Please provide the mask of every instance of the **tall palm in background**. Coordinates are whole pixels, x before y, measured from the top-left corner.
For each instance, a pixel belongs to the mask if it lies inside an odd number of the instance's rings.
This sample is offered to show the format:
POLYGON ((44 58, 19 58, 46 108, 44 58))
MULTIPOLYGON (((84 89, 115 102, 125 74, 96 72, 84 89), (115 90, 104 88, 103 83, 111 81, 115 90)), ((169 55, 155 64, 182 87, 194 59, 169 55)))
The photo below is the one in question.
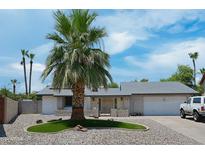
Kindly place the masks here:
POLYGON ((196 61, 198 57, 199 53, 198 55, 198 52, 192 52, 194 53, 189 53, 189 57, 192 59, 194 71, 194 85, 196 88, 196 61))
POLYGON ((94 21, 96 18, 96 13, 91 13, 87 10, 72 10, 72 12, 68 15, 61 11, 54 12, 54 16, 56 21, 55 32, 47 35, 47 38, 54 41, 55 44, 47 59, 46 63, 46 67, 42 74, 43 81, 49 74, 53 73, 53 77, 52 86, 60 89, 68 87, 72 90, 73 94, 72 103, 72 111, 71 120, 80 120, 85 119, 83 110, 84 104, 84 93, 85 87, 97 89, 100 86, 108 87, 108 81, 112 81, 112 78, 110 74, 107 70, 108 67, 110 67, 109 60, 109 55, 103 51, 102 46, 102 39, 106 34, 105 30, 106 29, 92 26, 94 21))
POLYGON ((13 93, 16 94, 16 87, 17 81, 18 80, 15 79, 11 80, 11 81, 13 88, 13 93))
POLYGON ((30 53, 29 55, 30 61, 30 69, 29 82, 29 94, 31 94, 31 85, 32 71, 33 61, 35 54, 30 53))
POLYGON ((23 65, 24 75, 25 89, 26 95, 28 95, 28 90, 27 81, 26 68, 26 62, 25 58, 28 57, 28 51, 26 50, 21 50, 22 58, 21 65, 23 65))

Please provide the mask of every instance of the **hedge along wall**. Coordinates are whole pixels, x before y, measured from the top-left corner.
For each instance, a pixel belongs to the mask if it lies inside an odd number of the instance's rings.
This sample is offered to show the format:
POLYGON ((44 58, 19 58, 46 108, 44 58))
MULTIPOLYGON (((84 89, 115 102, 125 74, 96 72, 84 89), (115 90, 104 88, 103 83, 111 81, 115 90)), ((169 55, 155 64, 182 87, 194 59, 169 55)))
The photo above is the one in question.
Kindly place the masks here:
POLYGON ((5 97, 4 100, 4 123, 8 123, 12 120, 17 117, 18 113, 18 102, 11 99, 7 97, 5 97))

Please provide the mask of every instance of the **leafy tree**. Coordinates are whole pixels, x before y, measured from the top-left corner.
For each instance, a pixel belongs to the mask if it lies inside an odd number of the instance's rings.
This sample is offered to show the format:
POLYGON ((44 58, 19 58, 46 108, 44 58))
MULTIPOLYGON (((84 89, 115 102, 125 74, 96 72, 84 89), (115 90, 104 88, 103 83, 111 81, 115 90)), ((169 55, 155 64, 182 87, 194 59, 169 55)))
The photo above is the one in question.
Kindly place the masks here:
POLYGON ((117 83, 113 82, 111 83, 109 83, 108 86, 110 88, 119 88, 119 85, 117 83))
POLYGON ((28 90, 27 81, 26 68, 26 62, 25 58, 28 57, 28 51, 24 50, 21 50, 22 58, 21 65, 23 65, 24 75, 25 88, 26 96, 28 94, 28 90))
POLYGON ((194 69, 193 75, 194 81, 194 85, 196 88, 196 61, 198 57, 199 53, 198 55, 198 52, 192 52, 194 53, 189 53, 189 57, 191 58, 193 63, 193 69, 194 67, 193 71, 194 69))
POLYGON ((102 38, 106 36, 106 32, 104 28, 95 27, 93 23, 97 16, 97 13, 90 13, 89 10, 73 10, 68 16, 64 12, 59 10, 54 13, 54 16, 56 21, 55 28, 55 32, 47 35, 47 38, 55 42, 54 46, 49 55, 46 62, 46 67, 42 74, 42 79, 44 80, 51 74, 53 75, 52 86, 55 88, 61 89, 66 87, 70 87, 73 93, 72 106, 72 111, 71 120, 80 120, 85 119, 84 114, 83 108, 84 104, 84 94, 85 86, 92 89, 98 88, 100 86, 108 87, 108 81, 112 82, 112 78, 110 74, 107 70, 108 67, 110 67, 109 60, 109 55, 105 53, 102 47, 102 38))
POLYGON ((192 68, 186 65, 178 65, 178 67, 176 73, 175 73, 168 78, 166 79, 162 79, 159 81, 178 81, 188 86, 193 88, 193 72, 192 68))
POLYGON ((141 82, 149 82, 149 79, 144 78, 139 81, 141 82))
POLYGON ((33 61, 35 54, 30 53, 29 55, 30 61, 30 69, 29 82, 29 94, 31 94, 31 85, 32 71, 33 61))

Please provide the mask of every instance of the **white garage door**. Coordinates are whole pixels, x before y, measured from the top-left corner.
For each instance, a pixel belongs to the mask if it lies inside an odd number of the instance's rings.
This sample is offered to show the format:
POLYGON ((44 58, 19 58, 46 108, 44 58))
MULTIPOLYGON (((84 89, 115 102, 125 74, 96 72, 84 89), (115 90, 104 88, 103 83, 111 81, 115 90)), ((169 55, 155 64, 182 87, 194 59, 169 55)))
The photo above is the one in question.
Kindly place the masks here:
POLYGON ((45 114, 54 114, 56 112, 57 108, 57 101, 54 97, 48 96, 44 96, 42 100, 42 113, 45 114))
POLYGON ((169 96, 165 97, 161 96, 157 97, 158 96, 154 97, 149 96, 151 97, 144 97, 144 115, 179 115, 179 110, 180 104, 184 102, 186 99, 186 97, 184 96, 169 96))

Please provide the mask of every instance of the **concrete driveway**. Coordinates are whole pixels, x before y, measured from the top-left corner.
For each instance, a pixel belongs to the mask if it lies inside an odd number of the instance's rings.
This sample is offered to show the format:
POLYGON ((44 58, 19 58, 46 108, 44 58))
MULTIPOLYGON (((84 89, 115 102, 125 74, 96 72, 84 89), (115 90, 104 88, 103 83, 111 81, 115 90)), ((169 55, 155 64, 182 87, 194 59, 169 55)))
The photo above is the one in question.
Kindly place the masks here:
POLYGON ((146 116, 144 117, 155 121, 175 131, 193 139, 203 144, 205 144, 205 119, 201 120, 201 122, 195 122, 192 117, 187 117, 187 119, 182 119, 178 116, 146 116))

